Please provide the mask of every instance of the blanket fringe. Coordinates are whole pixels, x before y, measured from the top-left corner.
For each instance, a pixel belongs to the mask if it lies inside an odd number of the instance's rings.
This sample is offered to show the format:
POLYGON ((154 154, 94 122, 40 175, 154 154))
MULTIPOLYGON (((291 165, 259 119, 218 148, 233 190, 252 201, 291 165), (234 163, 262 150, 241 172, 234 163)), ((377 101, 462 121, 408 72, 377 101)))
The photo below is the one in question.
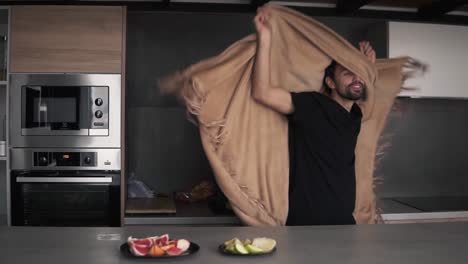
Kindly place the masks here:
POLYGON ((205 132, 209 136, 211 144, 216 151, 222 144, 227 133, 225 126, 226 121, 227 120, 223 119, 207 122, 200 118, 200 114, 206 101, 206 95, 200 91, 197 85, 197 82, 192 79, 189 79, 184 82, 183 88, 180 93, 181 98, 185 104, 186 108, 186 115, 188 120, 197 126, 205 132))
MULTIPOLYGON (((403 65, 402 72, 403 76, 402 77, 402 81, 403 83, 407 80, 412 78, 421 76, 425 74, 428 70, 429 69, 429 65, 411 57, 405 57, 405 62, 403 65)), ((420 88, 415 87, 403 86, 400 88, 403 90, 417 90, 420 88)))
MULTIPOLYGON (((197 81, 190 79, 184 82, 182 90, 179 93, 186 107, 187 118, 194 124, 198 126, 203 131, 205 135, 208 135, 211 145, 215 151, 223 144, 228 133, 225 126, 226 124, 226 119, 223 119, 207 122, 200 118, 200 114, 206 101, 206 94, 202 93, 197 85, 197 81)), ((278 222, 281 222, 277 219, 266 210, 266 205, 260 198, 256 197, 252 191, 247 186, 238 182, 235 178, 236 173, 231 165, 232 161, 225 158, 222 161, 228 173, 246 199, 260 209, 269 215, 273 219, 278 222)), ((172 87, 169 91, 175 91, 172 87)))
MULTIPOLYGON (((200 115, 206 100, 206 94, 202 93, 197 85, 197 81, 192 78, 188 78, 183 72, 176 72, 170 76, 159 80, 158 84, 162 93, 169 94, 176 94, 186 107, 186 116, 189 121, 200 128, 204 134, 208 136, 211 145, 215 151, 222 145, 227 134, 227 130, 225 129, 226 119, 217 120, 208 122, 201 120, 200 115)), ((232 161, 225 157, 222 161, 229 175, 241 193, 251 202, 266 212, 266 205, 259 199, 254 197, 254 196, 247 186, 239 183, 235 179, 236 173, 231 165, 232 161)), ((275 218, 271 215, 269 216, 273 218, 275 218)))

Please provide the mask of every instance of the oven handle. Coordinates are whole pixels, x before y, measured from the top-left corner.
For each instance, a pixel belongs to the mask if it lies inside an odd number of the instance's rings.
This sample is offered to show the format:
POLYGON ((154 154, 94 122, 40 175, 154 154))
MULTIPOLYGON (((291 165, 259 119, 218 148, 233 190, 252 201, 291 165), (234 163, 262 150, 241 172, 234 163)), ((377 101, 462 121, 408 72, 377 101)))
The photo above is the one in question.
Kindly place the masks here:
POLYGON ((112 183, 112 177, 17 177, 15 182, 22 183, 112 183))

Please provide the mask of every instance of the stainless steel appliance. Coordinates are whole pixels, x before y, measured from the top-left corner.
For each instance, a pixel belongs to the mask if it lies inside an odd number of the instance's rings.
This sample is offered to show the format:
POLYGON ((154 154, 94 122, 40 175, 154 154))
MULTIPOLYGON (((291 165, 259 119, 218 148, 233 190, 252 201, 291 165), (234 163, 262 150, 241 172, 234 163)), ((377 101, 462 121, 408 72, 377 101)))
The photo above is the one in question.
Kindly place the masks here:
POLYGON ((121 76, 117 74, 12 74, 10 78, 10 143, 11 167, 10 182, 11 224, 17 225, 60 226, 120 226, 120 175, 121 165, 120 161, 121 123, 121 76))
POLYGON ((117 74, 12 74, 10 78, 10 126, 11 144, 12 148, 37 147, 64 147, 120 148, 121 106, 121 75, 117 74))
POLYGON ((120 226, 120 149, 41 149, 12 149, 11 198, 11 217, 12 225, 54 226, 120 226))
POLYGON ((83 148, 53 148, 16 148, 10 150, 11 156, 11 170, 53 170, 58 171, 69 170, 109 170, 120 171, 121 167, 121 163, 120 158, 121 154, 120 149, 105 149, 83 148))

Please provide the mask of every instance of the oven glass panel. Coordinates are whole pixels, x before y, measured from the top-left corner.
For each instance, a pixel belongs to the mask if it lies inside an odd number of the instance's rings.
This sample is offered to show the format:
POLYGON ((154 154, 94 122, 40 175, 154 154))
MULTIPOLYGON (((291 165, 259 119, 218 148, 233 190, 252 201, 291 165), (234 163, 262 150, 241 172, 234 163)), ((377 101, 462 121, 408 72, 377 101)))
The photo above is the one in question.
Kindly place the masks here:
POLYGON ((13 179, 11 183, 12 197, 12 224, 16 226, 120 226, 120 181, 118 173, 107 174, 82 171, 70 172, 18 172, 12 171, 13 179), (112 176, 112 182, 106 183, 80 182, 57 182, 61 179, 98 178, 112 176), (59 180, 56 182, 48 182, 45 180, 54 178, 59 180), (18 178, 23 179, 18 182, 18 178))
POLYGON ((22 184, 21 191, 23 198, 23 202, 24 224, 38 226, 42 225, 57 226, 105 226, 109 221, 111 216, 110 211, 109 186, 101 185, 61 184, 39 184, 22 184))

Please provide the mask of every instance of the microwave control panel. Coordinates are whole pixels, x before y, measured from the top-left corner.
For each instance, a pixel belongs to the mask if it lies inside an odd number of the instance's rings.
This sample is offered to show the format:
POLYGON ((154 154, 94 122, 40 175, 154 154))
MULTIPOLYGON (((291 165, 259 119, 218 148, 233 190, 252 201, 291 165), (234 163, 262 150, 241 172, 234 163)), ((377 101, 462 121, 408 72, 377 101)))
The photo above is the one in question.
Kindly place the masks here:
POLYGON ((91 110, 91 129, 109 129, 109 87, 91 87, 90 90, 91 96, 90 100, 91 110))

